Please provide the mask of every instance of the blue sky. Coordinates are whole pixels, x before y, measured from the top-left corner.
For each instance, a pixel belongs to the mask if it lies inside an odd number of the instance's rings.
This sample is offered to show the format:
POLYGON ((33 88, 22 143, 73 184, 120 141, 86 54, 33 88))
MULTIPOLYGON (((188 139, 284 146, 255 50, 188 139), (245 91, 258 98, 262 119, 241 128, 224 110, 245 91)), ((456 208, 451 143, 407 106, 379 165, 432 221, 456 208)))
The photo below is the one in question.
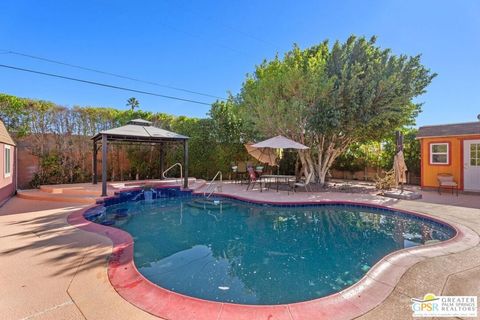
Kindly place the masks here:
MULTIPOLYGON (((439 74, 419 101, 425 102, 423 110, 417 121, 418 125, 475 121, 480 109, 480 2, 475 0, 453 1, 287 1, 190 1, 183 0, 127 1, 98 0, 68 1, 2 0, 0 4, 0 50, 11 50, 130 76, 141 79, 224 97, 228 91, 237 94, 246 75, 265 58, 272 58, 276 52, 284 53, 296 42, 302 47, 314 45, 325 39, 344 41, 350 34, 370 36, 377 35, 379 46, 391 48, 395 54, 422 55, 424 64, 439 74)), ((42 77, 0 68, 0 92, 26 97, 50 100, 67 106, 84 105, 126 108, 125 103, 130 96, 137 96, 142 109, 174 114, 203 117, 210 107, 42 77)), ((214 99, 46 63, 0 52, 0 64, 6 64, 186 98, 209 102, 214 99)))

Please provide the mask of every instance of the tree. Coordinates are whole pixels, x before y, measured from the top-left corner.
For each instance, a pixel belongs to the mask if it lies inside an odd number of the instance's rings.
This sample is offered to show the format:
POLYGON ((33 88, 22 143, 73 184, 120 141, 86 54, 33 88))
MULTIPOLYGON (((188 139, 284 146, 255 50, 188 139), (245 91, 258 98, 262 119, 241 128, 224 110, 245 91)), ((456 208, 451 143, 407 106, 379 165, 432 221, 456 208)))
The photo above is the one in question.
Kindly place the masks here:
POLYGON ((228 101, 217 101, 213 103, 208 114, 213 122, 213 128, 212 135, 214 136, 218 143, 241 143, 243 138, 242 135, 244 130, 242 118, 240 117, 236 111, 235 105, 230 98, 228 101))
POLYGON ((0 119, 3 121, 9 132, 16 133, 14 134, 18 137, 28 134, 30 128, 26 124, 26 119, 28 116, 27 107, 29 100, 5 94, 0 94, 0 119))
POLYGON ((217 145, 217 157, 218 169, 224 171, 231 171, 231 165, 245 159, 247 155, 244 143, 250 141, 249 137, 251 136, 246 129, 243 120, 239 114, 235 104, 233 102, 233 97, 232 97, 226 101, 218 101, 212 104, 209 114, 212 125, 211 135, 214 143, 217 145))
POLYGON ((131 108, 131 111, 133 111, 136 109, 134 108, 139 108, 139 101, 134 97, 132 97, 127 100, 127 104, 125 104, 131 108))
POLYGON ((247 124, 251 126, 262 136, 283 135, 307 145, 310 149, 299 153, 304 174, 314 173, 319 182, 323 184, 327 173, 336 158, 344 152, 352 143, 380 140, 396 129, 406 125, 412 125, 421 108, 421 104, 412 102, 414 98, 424 93, 427 86, 436 75, 422 65, 419 56, 410 57, 393 55, 389 49, 382 49, 377 46, 375 36, 369 40, 352 36, 344 43, 337 42, 330 48, 327 41, 313 47, 303 50, 296 46, 281 59, 277 57, 271 61, 265 61, 257 67, 254 74, 248 75, 238 99, 238 105, 247 124))
POLYGON ((348 171, 352 173, 352 174, 360 170, 364 170, 368 167, 374 168, 378 167, 381 161, 382 157, 382 152, 381 143, 377 142, 369 142, 367 143, 355 143, 351 145, 338 157, 337 157, 332 166, 334 168, 339 170, 348 171))

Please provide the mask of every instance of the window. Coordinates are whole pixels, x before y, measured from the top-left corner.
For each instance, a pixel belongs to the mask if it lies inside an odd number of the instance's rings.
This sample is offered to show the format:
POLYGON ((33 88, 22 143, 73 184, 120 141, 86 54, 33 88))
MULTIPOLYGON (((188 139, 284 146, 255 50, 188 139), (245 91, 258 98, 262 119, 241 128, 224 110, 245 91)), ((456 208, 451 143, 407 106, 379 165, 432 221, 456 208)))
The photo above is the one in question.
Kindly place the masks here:
POLYGON ((480 166, 480 144, 472 143, 470 145, 470 166, 480 166))
POLYGON ((447 143, 434 143, 430 144, 430 164, 434 164, 448 165, 449 163, 449 144, 447 143))
POLYGON ((10 177, 11 173, 11 147, 7 145, 5 145, 4 160, 4 177, 10 177))

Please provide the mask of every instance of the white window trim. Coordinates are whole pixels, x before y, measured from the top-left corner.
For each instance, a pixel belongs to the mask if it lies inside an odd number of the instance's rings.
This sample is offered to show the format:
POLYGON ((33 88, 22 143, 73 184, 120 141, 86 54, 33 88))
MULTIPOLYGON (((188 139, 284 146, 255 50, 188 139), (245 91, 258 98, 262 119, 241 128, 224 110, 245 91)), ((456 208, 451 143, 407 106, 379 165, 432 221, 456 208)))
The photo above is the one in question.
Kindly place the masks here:
MULTIPOLYGON (((471 146, 475 145, 476 151, 476 164, 474 165, 475 167, 479 166, 480 168, 480 164, 478 162, 480 159, 478 153, 480 151, 479 146, 480 148, 480 143, 471 142, 470 147, 471 149, 471 146)), ((470 155, 470 159, 468 159, 469 165, 472 166, 471 163, 472 157, 472 153, 470 148, 469 155, 470 155)))
POLYGON ((449 146, 450 148, 449 143, 445 142, 443 143, 430 143, 430 160, 430 164, 433 165, 449 165, 450 163, 450 159, 449 157, 450 153, 449 146), (447 148, 446 152, 433 152, 433 146, 437 146, 435 145, 445 145, 447 148), (446 162, 434 162, 433 159, 433 155, 446 155, 446 162))
POLYGON ((11 146, 9 145, 5 145, 4 154, 4 177, 7 178, 11 176, 11 175, 12 167, 11 169, 12 161, 12 157, 11 146), (7 170, 6 155, 7 151, 5 150, 9 150, 9 169, 8 167, 9 172, 7 174, 7 170))

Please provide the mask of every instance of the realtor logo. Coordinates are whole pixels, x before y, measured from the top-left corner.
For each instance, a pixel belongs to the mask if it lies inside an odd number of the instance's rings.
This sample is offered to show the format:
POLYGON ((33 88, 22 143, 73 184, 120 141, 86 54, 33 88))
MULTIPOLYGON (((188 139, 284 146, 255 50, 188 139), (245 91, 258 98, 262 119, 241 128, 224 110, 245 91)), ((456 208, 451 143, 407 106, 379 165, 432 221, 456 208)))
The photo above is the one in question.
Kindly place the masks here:
POLYGON ((427 293, 422 299, 412 298, 412 305, 413 317, 477 317, 477 296, 437 296, 431 293, 427 293))

